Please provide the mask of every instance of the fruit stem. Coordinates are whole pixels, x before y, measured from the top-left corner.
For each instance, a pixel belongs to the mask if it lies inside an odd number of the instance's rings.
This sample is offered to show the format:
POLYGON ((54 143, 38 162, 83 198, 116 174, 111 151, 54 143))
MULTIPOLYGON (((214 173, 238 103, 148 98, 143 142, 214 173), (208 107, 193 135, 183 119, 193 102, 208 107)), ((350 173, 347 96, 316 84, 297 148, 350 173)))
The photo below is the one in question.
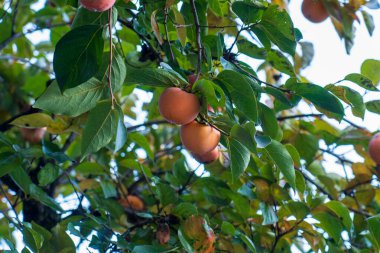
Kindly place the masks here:
POLYGON ((109 58, 108 77, 108 84, 110 91, 111 101, 112 105, 112 109, 114 109, 114 103, 115 99, 112 88, 112 80, 111 76, 112 72, 113 54, 113 50, 112 33, 112 8, 113 10, 112 6, 109 10, 108 24, 109 36, 110 51, 109 58))

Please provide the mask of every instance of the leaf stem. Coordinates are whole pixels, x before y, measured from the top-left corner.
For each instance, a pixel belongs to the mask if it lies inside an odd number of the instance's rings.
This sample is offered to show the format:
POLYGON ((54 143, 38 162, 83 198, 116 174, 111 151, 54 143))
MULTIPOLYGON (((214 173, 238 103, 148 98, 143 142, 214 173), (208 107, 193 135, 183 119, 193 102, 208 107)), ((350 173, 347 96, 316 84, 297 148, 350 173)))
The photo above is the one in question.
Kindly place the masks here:
POLYGON ((109 11, 108 27, 109 33, 109 38, 110 50, 109 59, 108 78, 108 84, 110 91, 111 100, 112 104, 112 109, 114 109, 114 103, 115 99, 112 88, 112 80, 111 76, 112 72, 113 52, 112 32, 112 9, 114 8, 110 8, 109 11))

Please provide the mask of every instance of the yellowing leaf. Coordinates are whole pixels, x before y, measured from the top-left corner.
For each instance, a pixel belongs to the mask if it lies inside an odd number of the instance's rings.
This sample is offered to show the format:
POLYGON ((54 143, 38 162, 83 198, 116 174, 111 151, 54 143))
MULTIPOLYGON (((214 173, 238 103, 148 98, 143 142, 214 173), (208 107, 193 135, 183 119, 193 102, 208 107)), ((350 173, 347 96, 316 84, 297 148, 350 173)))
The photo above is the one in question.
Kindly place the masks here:
POLYGON ((34 114, 30 114, 19 117, 12 121, 11 124, 19 127, 28 128, 40 128, 49 126, 53 121, 53 120, 49 115, 42 113, 32 113, 34 114))
POLYGON ((155 10, 151 15, 151 26, 154 33, 160 45, 162 45, 164 42, 162 38, 161 33, 160 33, 158 25, 156 21, 156 17, 155 19, 158 10, 155 10))
POLYGON ((175 16, 175 20, 176 24, 181 25, 176 27, 177 34, 182 46, 184 47, 186 44, 186 32, 185 21, 183 16, 176 8, 172 8, 173 11, 175 16))

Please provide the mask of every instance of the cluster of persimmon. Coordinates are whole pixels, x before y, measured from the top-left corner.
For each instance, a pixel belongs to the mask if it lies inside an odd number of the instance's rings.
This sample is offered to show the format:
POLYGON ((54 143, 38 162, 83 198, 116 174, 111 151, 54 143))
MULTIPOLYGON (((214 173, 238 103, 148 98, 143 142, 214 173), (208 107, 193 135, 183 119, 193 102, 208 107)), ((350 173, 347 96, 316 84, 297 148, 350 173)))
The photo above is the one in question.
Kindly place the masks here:
POLYGON ((183 146, 189 151, 198 162, 205 163, 210 163, 218 159, 220 152, 218 146, 221 135, 219 131, 212 126, 197 122, 196 119, 200 112, 201 106, 200 102, 197 96, 182 89, 177 87, 168 87, 161 95, 159 101, 159 110, 161 115, 169 122, 175 124, 180 125, 180 135, 183 146))
POLYGON ((305 18, 314 23, 320 23, 327 19, 329 17, 329 13, 326 9, 322 0, 304 0, 302 3, 301 10, 305 18))

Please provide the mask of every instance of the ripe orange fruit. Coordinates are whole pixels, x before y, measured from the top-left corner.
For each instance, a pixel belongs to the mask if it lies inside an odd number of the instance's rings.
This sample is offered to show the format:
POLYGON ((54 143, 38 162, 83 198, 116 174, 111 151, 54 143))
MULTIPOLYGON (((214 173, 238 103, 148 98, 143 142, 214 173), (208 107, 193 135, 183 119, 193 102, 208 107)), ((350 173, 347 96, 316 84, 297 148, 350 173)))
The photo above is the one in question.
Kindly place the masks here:
POLYGON ((218 147, 216 147, 216 148, 209 152, 204 154, 192 154, 195 159, 196 160, 201 163, 205 163, 206 164, 211 163, 215 161, 219 158, 220 152, 218 147))
POLYGON ((170 87, 165 90, 161 95, 159 101, 159 110, 162 116, 168 121, 175 124, 184 125, 189 123, 196 118, 200 111, 200 103, 197 97, 193 94, 187 92, 175 87, 170 87))
POLYGON ((102 12, 112 8, 115 2, 115 0, 80 0, 80 2, 84 8, 85 8, 92 11, 102 12))
POLYGON ((302 12, 305 17, 305 18, 314 23, 318 23, 322 22, 327 19, 329 15, 322 1, 323 0, 303 0, 301 8, 302 12))
POLYGON ((379 165, 380 163, 380 133, 379 133, 375 135, 374 135, 371 139, 369 143, 369 153, 372 159, 379 165))
POLYGON ((132 195, 128 195, 127 198, 125 198, 119 199, 119 203, 125 208, 134 209, 132 210, 139 211, 143 211, 145 208, 145 206, 143 202, 139 197, 132 195))
POLYGON ((210 126, 199 123, 193 120, 191 123, 181 126, 180 135, 182 143, 187 150, 195 154, 200 154, 200 155, 208 153, 215 149, 219 142, 220 138, 220 132, 214 128, 210 126))
POLYGON ((27 141, 34 144, 40 143, 40 142, 43 138, 46 132, 46 127, 42 128, 21 128, 20 131, 23 138, 27 141))

